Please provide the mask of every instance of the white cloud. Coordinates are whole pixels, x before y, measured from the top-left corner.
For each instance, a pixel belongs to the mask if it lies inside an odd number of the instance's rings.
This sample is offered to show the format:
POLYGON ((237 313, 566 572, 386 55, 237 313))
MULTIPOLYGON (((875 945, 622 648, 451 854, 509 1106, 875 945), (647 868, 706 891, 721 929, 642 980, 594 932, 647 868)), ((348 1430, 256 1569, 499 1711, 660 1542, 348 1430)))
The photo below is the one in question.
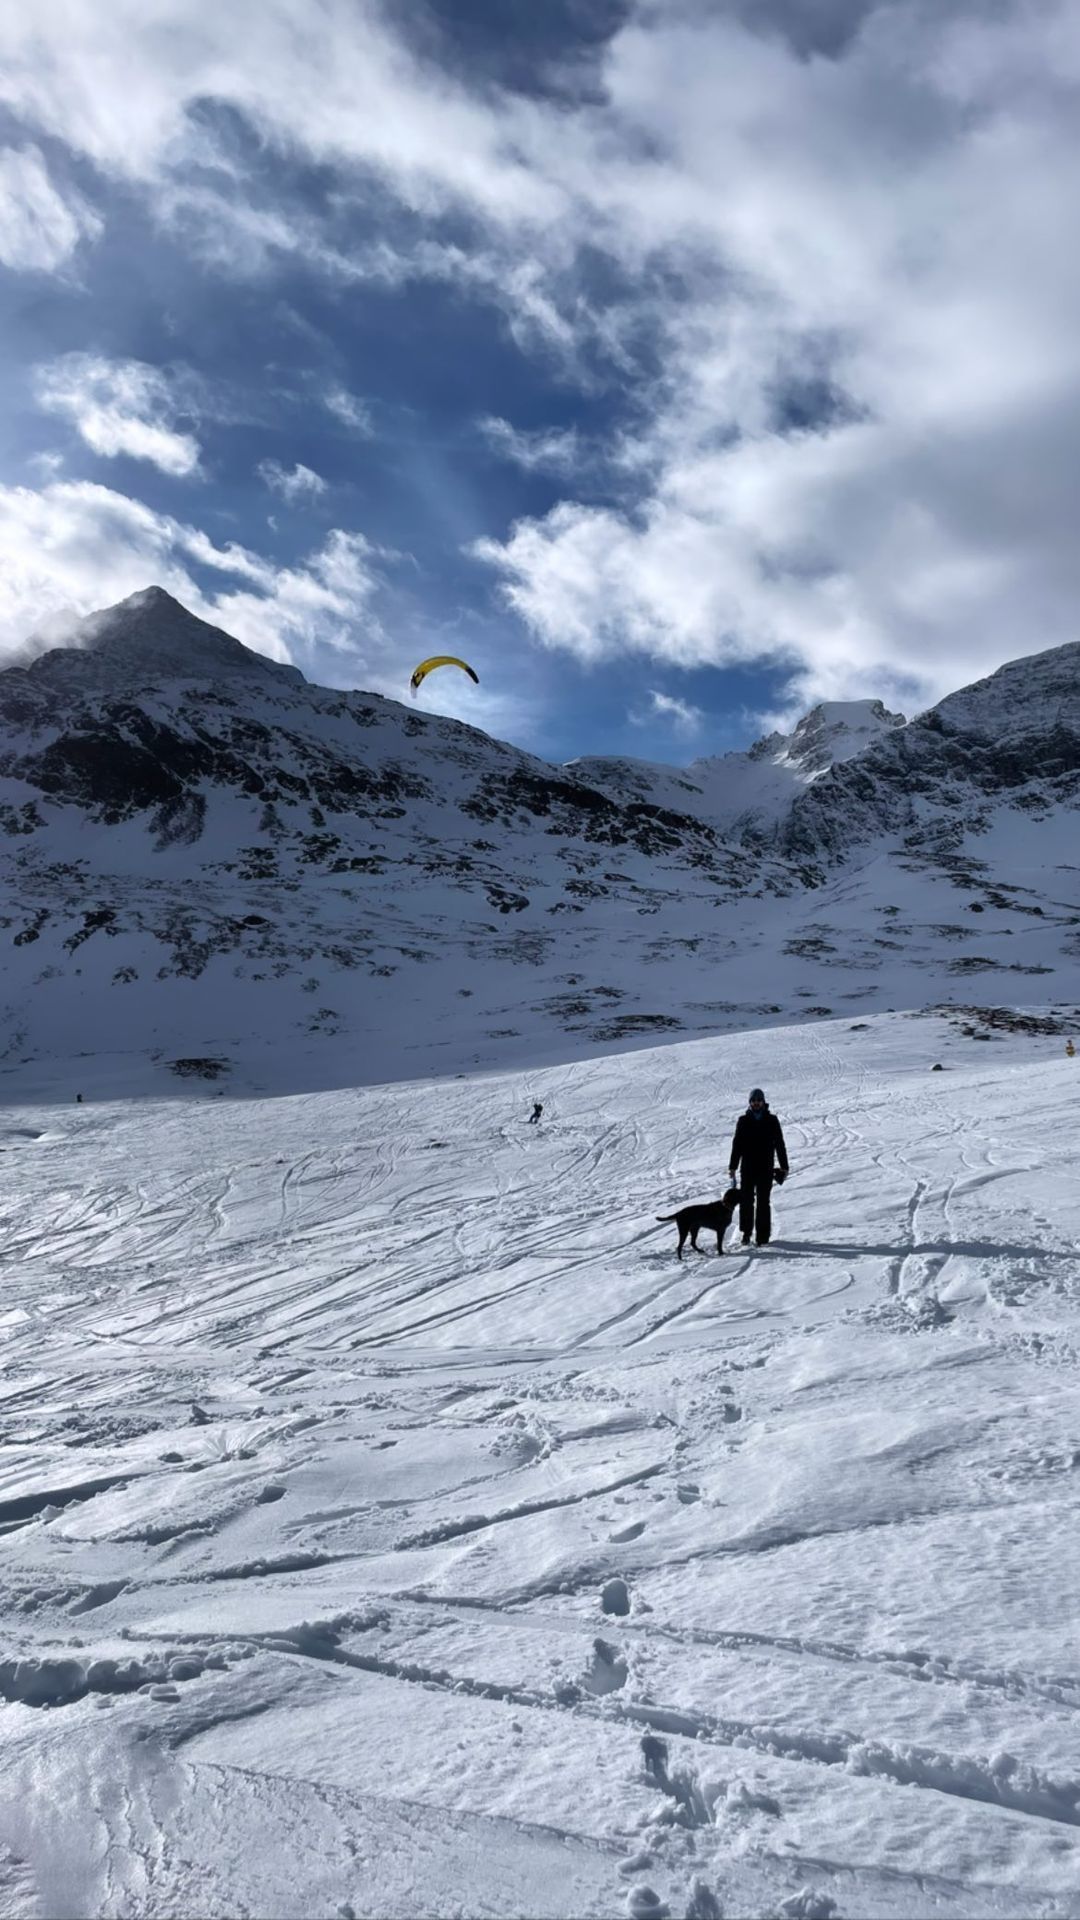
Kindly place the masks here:
POLYGON ((37 369, 36 396, 42 409, 69 419, 90 449, 107 458, 123 455, 149 462, 170 475, 185 477, 198 472, 200 448, 194 437, 174 425, 178 409, 171 381, 163 370, 134 360, 112 361, 100 355, 73 352, 37 369))
POLYGON ((634 206, 625 203, 626 166, 597 175, 624 257, 680 242, 682 291, 655 311, 661 372, 637 394, 641 422, 621 447, 624 470, 644 483, 631 508, 600 508, 571 499, 473 550, 497 569, 507 599, 542 641, 592 660, 630 648, 678 664, 730 663, 764 655, 791 668, 803 699, 871 693, 926 701, 1014 656, 1074 638, 1080 561, 1066 525, 1078 482, 1075 423, 1080 416, 1080 345, 1072 319, 1080 299, 1080 260, 1059 242, 1067 227, 1077 139, 1057 94, 1080 57, 1080 17, 1056 4, 1016 5, 972 14, 961 33, 936 9, 875 13, 843 61, 795 60, 781 40, 760 40, 705 12, 696 24, 634 25, 617 40, 606 76, 611 116, 636 126, 664 161, 638 169, 634 206), (832 420, 798 428, 790 399, 811 378, 847 398, 832 420), (1023 78, 1014 85, 1010 54, 1022 22, 1023 78))
POLYGON ((277 460, 267 459, 259 463, 257 471, 268 488, 277 493, 290 504, 317 498, 326 491, 327 483, 318 473, 301 463, 296 463, 291 470, 284 468, 277 460))
POLYGON ((0 262, 13 270, 55 272, 67 263, 83 239, 95 239, 103 227, 99 216, 77 195, 62 196, 53 184, 39 148, 29 145, 22 148, 8 147, 0 149, 0 262))
POLYGON ((322 396, 324 406, 336 418, 365 437, 370 437, 374 430, 370 410, 366 403, 342 386, 338 385, 328 389, 322 396))
POLYGON ((534 166, 488 103, 412 56, 374 0, 322 0, 316 32, 300 0, 237 0, 227 10, 206 0, 117 0, 105 11, 70 6, 66 0, 36 0, 35 7, 0 11, 0 96, 20 117, 90 157, 101 169, 133 180, 154 181, 195 151, 205 159, 210 135, 190 111, 197 104, 218 101, 249 117, 268 141, 329 163, 373 169, 421 215, 467 201, 501 219, 552 220, 563 210, 563 192, 534 166))
POLYGON ((663 693, 657 690, 649 690, 649 707, 643 712, 632 711, 628 716, 632 724, 642 726, 649 725, 659 718, 670 722, 678 733, 684 736, 696 735, 700 730, 706 718, 703 710, 686 701, 663 693))
POLYGON ((517 429, 509 422, 497 416, 484 416, 478 422, 479 430, 490 447, 504 458, 526 471, 544 471, 569 475, 583 462, 578 434, 575 428, 525 430, 517 429))
POLYGON ((57 618, 101 609, 151 584, 161 584, 198 615, 226 628, 253 648, 275 659, 305 658, 321 647, 352 649, 360 659, 366 646, 379 652, 380 631, 373 607, 380 585, 373 549, 361 535, 336 529, 303 564, 281 568, 239 544, 218 545, 199 528, 153 510, 123 494, 95 484, 58 482, 40 489, 0 487, 0 653, 16 654, 29 634, 57 618), (206 590, 198 575, 208 571, 222 580, 221 588, 206 590))
POLYGON ((269 653, 268 633, 288 656, 311 657, 323 648, 351 656, 357 663, 366 658, 383 659, 386 648, 374 604, 381 583, 374 564, 378 553, 362 535, 335 529, 303 566, 272 569, 260 583, 260 591, 242 590, 221 593, 213 599, 215 621, 254 649, 269 653))

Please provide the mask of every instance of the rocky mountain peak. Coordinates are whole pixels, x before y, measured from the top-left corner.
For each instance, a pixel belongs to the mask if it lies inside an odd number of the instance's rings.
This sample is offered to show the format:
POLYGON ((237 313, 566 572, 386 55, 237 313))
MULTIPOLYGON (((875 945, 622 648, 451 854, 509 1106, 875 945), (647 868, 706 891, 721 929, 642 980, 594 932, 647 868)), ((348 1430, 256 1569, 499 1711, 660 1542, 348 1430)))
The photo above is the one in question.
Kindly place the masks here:
POLYGON ((748 752, 753 760, 770 760, 789 767, 804 779, 815 778, 837 764, 853 758, 883 734, 906 725, 905 716, 888 711, 879 699, 852 701, 833 701, 819 703, 801 718, 791 734, 774 733, 758 741, 748 752))
POLYGON ((20 677, 37 692, 121 692, 166 680, 244 678, 302 683, 300 670, 273 662, 211 624, 195 616, 163 588, 155 584, 102 611, 92 613, 72 623, 40 630, 30 644, 38 653, 28 667, 9 669, 11 678, 20 677))

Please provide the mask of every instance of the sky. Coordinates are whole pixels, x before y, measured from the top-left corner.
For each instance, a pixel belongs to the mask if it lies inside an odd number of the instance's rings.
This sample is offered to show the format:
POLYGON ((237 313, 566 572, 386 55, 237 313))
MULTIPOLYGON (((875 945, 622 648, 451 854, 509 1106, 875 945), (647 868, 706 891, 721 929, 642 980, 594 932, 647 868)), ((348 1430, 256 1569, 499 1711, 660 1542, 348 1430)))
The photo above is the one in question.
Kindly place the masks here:
POLYGON ((90 611, 158 582, 203 616, 321 683, 406 697, 411 666, 432 651, 463 655, 481 676, 431 675, 419 700, 555 760, 606 752, 679 763, 742 746, 821 699, 877 698, 908 714, 1014 658, 1076 639, 1080 596, 1080 249, 1074 243, 1080 92, 1080 10, 1068 0, 496 0, 42 0, 16 0, 0 13, 0 651, 9 658, 45 617, 90 611))

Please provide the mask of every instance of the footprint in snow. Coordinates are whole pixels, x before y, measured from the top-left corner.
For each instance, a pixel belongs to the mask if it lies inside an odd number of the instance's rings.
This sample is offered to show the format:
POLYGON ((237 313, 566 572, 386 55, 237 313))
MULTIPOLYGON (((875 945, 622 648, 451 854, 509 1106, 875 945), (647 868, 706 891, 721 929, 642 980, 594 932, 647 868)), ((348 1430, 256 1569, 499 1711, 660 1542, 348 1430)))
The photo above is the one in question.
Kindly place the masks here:
POLYGON ((632 1920, 667 1920, 671 1910, 652 1887, 647 1885, 640 1885, 629 1889, 626 1900, 626 1911, 632 1920))
POLYGON ((839 1920, 839 1908, 830 1895, 808 1887, 780 1902, 780 1912, 792 1920, 839 1920))
POLYGON ((628 1672, 627 1664, 617 1648, 598 1637, 594 1642, 593 1658, 582 1682, 585 1688, 595 1697, 600 1698, 617 1691, 625 1685, 628 1672))
POLYGON ((669 1768, 669 1751, 667 1742, 655 1734, 642 1736, 641 1747, 646 1779, 660 1789, 673 1803, 660 1817, 670 1823, 689 1829, 704 1828, 713 1824, 714 1818, 712 1795, 707 1793, 695 1769, 683 1764, 669 1768))
POLYGON ((653 1854, 643 1849, 628 1857, 619 1863, 618 1872, 625 1877, 629 1877, 634 1874, 645 1870, 653 1864, 653 1854))
POLYGON ((748 1785, 744 1780, 737 1778, 729 1782, 726 1788, 724 1802, 727 1809, 732 1812, 761 1812, 774 1817, 780 1817, 781 1805, 773 1796, 748 1785))
POLYGON ((613 1543, 625 1543, 640 1537, 646 1529, 646 1521, 636 1521, 611 1532, 607 1537, 613 1543))
POLYGON ((715 1894, 706 1881, 696 1876, 691 1885, 686 1910, 686 1920, 723 1920, 723 1911, 715 1894))
POLYGON ((617 1616, 629 1615, 630 1609, 630 1596, 627 1584, 622 1578, 616 1577, 607 1581, 601 1591, 601 1605, 604 1613, 617 1616))

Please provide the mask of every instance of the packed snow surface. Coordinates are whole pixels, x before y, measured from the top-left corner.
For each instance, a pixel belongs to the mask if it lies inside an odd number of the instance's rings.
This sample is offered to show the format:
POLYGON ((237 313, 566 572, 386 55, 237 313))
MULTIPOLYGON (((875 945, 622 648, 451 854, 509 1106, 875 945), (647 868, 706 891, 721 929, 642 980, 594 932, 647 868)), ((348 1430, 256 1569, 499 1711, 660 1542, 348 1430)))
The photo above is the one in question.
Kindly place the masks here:
POLYGON ((681 1916, 1069 1915, 1080 1883, 1080 1645, 1075 1634, 1080 1443, 1080 1066, 1054 1034, 964 1030, 958 1017, 899 1015, 677 1044, 536 1070, 240 1102, 209 1097, 0 1111, 4 1227, 0 1783, 0 1910, 13 1915, 681 1916), (675 1230, 654 1217, 723 1191, 731 1130, 752 1084, 763 1084, 784 1124, 792 1165, 770 1249, 675 1255, 675 1230))

